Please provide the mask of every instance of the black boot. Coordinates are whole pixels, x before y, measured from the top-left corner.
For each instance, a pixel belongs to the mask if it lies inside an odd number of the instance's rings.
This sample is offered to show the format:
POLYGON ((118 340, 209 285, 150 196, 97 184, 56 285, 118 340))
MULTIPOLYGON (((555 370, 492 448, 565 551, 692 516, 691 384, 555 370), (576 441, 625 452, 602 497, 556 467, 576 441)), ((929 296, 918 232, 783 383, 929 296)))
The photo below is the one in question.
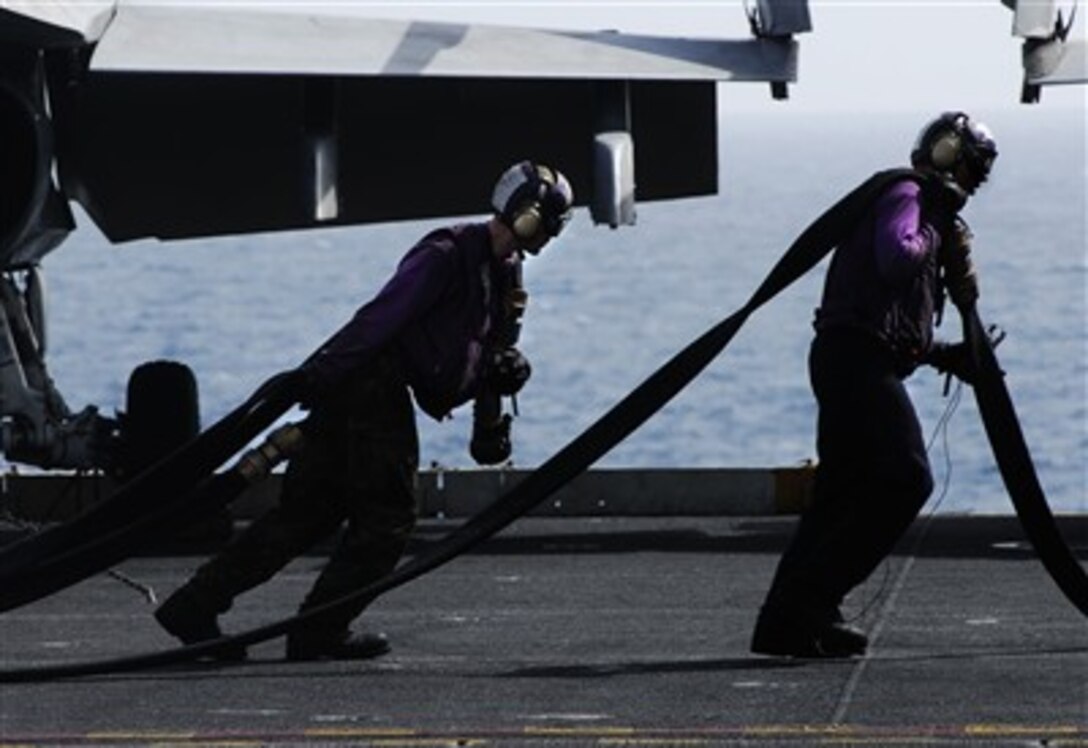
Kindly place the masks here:
POLYGON ((337 634, 290 633, 287 638, 286 649, 286 658, 291 661, 340 660, 358 660, 369 659, 383 655, 389 652, 391 648, 384 634, 378 633, 354 633, 349 630, 345 630, 337 634))
POLYGON ((802 609, 771 608, 763 607, 756 625, 751 642, 751 652, 758 654, 807 658, 845 658, 864 655, 867 649, 868 639, 863 632, 844 623, 836 611, 823 615, 802 609))
MULTIPOLYGON (((176 591, 155 611, 154 615, 159 624, 168 632, 186 645, 196 644, 222 638, 224 635, 217 622, 217 613, 186 585, 176 591)), ((240 644, 213 651, 206 656, 210 659, 227 662, 240 662, 247 658, 246 648, 240 644)))

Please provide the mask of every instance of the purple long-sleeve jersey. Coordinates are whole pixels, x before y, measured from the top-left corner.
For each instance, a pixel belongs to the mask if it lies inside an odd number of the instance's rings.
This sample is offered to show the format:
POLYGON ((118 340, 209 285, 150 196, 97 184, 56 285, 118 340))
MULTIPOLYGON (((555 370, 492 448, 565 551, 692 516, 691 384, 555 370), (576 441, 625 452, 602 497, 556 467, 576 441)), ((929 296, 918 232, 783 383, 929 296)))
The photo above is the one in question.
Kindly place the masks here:
POLYGON ((391 280, 304 365, 311 380, 318 388, 331 388, 387 352, 396 355, 419 407, 437 420, 446 417, 453 408, 470 400, 476 392, 482 353, 489 334, 500 318, 502 295, 510 283, 517 255, 504 262, 494 258, 488 227, 484 223, 459 225, 434 231, 423 238, 404 256, 391 280))
POLYGON ((885 191, 847 240, 836 250, 826 277, 821 305, 816 311, 815 328, 820 331, 838 328, 860 329, 874 335, 892 350, 900 371, 905 375, 913 371, 932 345, 936 303, 939 296, 937 276, 937 253, 941 240, 939 231, 925 219, 920 186, 908 179, 895 183, 885 191))

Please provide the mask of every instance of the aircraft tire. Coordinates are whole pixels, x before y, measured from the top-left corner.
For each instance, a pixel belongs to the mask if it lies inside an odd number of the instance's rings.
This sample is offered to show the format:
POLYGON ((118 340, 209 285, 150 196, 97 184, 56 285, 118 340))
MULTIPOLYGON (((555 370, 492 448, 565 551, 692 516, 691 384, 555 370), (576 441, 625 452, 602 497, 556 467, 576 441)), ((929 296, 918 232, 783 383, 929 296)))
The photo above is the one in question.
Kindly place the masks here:
POLYGON ((126 409, 122 422, 122 446, 119 463, 119 476, 124 480, 129 479, 197 436, 200 430, 197 382, 189 366, 174 361, 158 360, 142 364, 133 371, 128 382, 126 409))

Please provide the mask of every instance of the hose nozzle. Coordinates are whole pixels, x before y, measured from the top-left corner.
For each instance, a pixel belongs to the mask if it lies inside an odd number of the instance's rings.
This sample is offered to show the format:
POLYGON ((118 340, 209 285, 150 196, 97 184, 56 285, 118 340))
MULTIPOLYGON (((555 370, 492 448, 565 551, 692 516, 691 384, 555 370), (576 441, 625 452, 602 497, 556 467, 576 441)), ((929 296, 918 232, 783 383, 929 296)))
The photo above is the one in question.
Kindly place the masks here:
POLYGON ((233 469, 250 484, 255 484, 265 479, 271 472, 274 467, 299 451, 304 443, 304 433, 298 425, 292 423, 280 427, 271 432, 259 446, 246 452, 239 460, 233 469))

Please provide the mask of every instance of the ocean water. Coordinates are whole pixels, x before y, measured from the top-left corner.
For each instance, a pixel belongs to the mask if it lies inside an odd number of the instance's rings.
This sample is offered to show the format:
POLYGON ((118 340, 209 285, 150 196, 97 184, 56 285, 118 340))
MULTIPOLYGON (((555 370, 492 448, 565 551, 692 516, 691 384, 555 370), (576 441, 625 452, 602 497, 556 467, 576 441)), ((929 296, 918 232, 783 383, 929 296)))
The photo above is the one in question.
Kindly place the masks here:
MULTIPOLYGON (((720 144, 720 195, 640 206, 638 226, 616 230, 593 226, 581 210, 564 236, 525 266, 530 300, 521 346, 535 367, 514 425, 515 465, 536 467, 585 429, 684 345, 743 304, 796 235, 827 206, 875 170, 904 163, 916 131, 929 114, 822 116, 779 110, 770 113, 730 115, 726 97, 720 144)), ((190 364, 199 379, 203 423, 214 422, 272 373, 297 365, 382 285, 410 244, 442 220, 169 243, 146 241, 113 247, 81 215, 80 229, 44 263, 50 294, 50 363, 54 378, 73 409, 95 402, 107 413, 122 408, 128 373, 143 361, 167 357, 190 364)), ((1088 512, 1088 267, 1084 112, 1027 107, 983 113, 1002 145, 994 177, 964 213, 975 232, 975 257, 982 289, 981 314, 1009 333, 998 353, 1044 488, 1055 512, 1088 512)), ((822 265, 753 316, 721 357, 655 417, 597 464, 612 467, 787 467, 813 458, 815 407, 807 384, 806 357, 823 275, 822 265)), ((923 369, 908 384, 926 431, 936 435, 931 455, 939 485, 947 484, 938 512, 1011 513, 969 389, 941 434, 935 428, 952 400, 942 397, 943 377, 923 369)), ((422 461, 454 468, 473 465, 467 451, 472 409, 465 407, 441 425, 421 415, 422 461)), ((938 335, 958 340, 958 320, 952 310, 938 335)))

